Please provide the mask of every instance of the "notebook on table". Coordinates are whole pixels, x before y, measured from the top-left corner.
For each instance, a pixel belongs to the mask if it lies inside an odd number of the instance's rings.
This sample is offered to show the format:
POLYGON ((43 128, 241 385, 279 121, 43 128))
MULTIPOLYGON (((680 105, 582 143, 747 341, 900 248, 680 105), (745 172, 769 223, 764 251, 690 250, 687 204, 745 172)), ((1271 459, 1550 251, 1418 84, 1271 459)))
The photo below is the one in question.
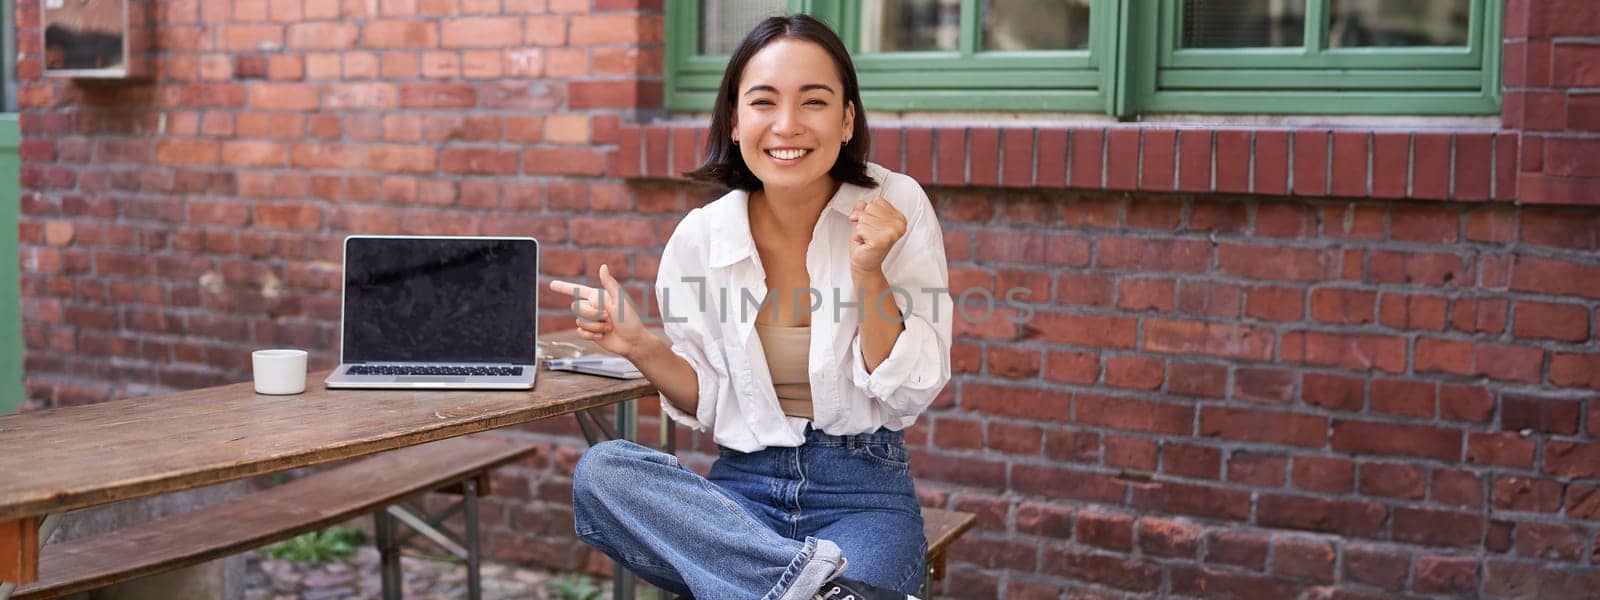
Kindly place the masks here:
POLYGON ((393 236, 350 236, 345 239, 342 300, 340 366, 325 380, 328 388, 413 388, 532 389, 536 376, 538 242, 531 238, 393 236))

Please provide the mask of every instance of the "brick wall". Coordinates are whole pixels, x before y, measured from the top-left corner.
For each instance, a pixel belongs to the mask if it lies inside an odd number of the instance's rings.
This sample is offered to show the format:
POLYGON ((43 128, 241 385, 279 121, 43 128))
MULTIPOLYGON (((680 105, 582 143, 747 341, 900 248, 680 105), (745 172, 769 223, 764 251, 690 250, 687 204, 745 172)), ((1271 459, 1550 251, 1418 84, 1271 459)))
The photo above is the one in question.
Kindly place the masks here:
MULTIPOLYGON (((955 381, 909 436, 923 502, 979 513, 980 527, 956 545, 946 594, 963 598, 1117 597, 1156 593, 1218 597, 1584 597, 1600 586, 1600 166, 1589 160, 1599 23, 1588 2, 1508 2, 1504 127, 1426 131, 1307 127, 1247 129, 1128 125, 1086 128, 996 129, 981 123, 876 130, 874 159, 920 177, 934 198, 945 229, 953 288, 1034 289, 1032 318, 1015 325, 1004 314, 956 329, 955 381)), ((280 344, 309 348, 321 368, 336 357, 340 241, 346 233, 532 234, 545 243, 546 277, 590 277, 604 261, 640 295, 651 285, 659 248, 682 214, 719 193, 675 178, 693 162, 702 124, 659 125, 662 26, 659 2, 539 0, 189 0, 140 5, 160 44, 151 82, 91 84, 41 78, 37 29, 19 34, 23 145, 21 251, 28 408, 49 408, 248 379, 247 350, 280 344)), ((507 432, 546 440, 547 452, 499 472, 484 514, 492 556, 551 567, 605 570, 605 562, 572 539, 569 475, 583 444, 564 419, 507 432)), ((704 468, 710 440, 684 435, 686 462, 704 468)), ((38 23, 38 1, 20 1, 19 23, 38 23)), ((645 436, 654 435, 654 406, 645 406, 645 436)))

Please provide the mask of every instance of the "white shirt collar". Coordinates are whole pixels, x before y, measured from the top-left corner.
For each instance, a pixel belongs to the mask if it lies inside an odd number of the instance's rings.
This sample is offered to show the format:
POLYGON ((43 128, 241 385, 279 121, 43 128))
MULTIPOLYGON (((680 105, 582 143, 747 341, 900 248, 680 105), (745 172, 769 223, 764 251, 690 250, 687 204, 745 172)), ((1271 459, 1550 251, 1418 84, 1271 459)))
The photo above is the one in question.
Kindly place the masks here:
MULTIPOLYGON (((749 192, 735 190, 725 196, 724 201, 712 204, 724 213, 713 215, 710 220, 712 232, 709 249, 709 266, 713 268, 725 268, 755 255, 755 248, 748 221, 749 192)), ((827 205, 824 214, 829 208, 845 217, 849 216, 857 199, 865 199, 875 190, 849 183, 842 183, 827 205)), ((881 184, 887 172, 882 166, 868 163, 868 174, 881 184)))

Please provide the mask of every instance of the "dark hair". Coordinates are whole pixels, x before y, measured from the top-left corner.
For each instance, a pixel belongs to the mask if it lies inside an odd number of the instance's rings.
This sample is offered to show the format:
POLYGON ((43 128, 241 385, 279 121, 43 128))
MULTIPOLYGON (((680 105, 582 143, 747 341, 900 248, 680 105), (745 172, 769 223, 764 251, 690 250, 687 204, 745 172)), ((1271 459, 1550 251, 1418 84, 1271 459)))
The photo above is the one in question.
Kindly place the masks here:
POLYGON ((837 35, 823 23, 807 15, 797 14, 765 18, 744 38, 732 54, 717 94, 708 135, 706 160, 699 168, 684 173, 686 177, 746 191, 760 190, 763 185, 750 169, 731 140, 732 124, 737 98, 739 79, 745 66, 758 51, 781 37, 812 42, 824 49, 832 58, 842 81, 844 98, 855 108, 854 128, 849 142, 845 144, 829 173, 835 180, 871 188, 878 184, 868 175, 866 161, 869 152, 870 138, 856 74, 848 52, 837 35))

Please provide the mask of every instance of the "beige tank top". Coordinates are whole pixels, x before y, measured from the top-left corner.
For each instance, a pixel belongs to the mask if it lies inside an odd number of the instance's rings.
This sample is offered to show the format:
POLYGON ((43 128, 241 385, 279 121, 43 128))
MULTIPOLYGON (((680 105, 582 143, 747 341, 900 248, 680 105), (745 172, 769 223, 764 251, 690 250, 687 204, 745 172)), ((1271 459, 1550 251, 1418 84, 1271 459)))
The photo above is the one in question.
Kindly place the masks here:
POLYGON ((775 326, 757 323, 756 329, 762 345, 778 400, 783 413, 790 416, 808 419, 813 419, 813 411, 808 370, 810 326, 794 327, 775 326))

